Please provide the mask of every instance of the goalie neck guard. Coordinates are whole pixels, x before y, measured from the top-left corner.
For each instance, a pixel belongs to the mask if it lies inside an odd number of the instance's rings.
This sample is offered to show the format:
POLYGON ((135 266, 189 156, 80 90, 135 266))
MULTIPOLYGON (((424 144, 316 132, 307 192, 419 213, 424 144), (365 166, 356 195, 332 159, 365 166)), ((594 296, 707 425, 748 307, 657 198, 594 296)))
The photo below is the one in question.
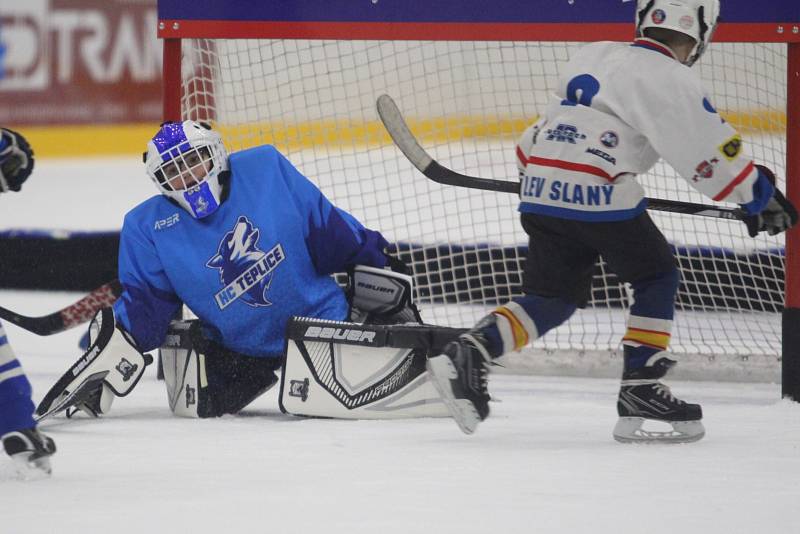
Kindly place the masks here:
POLYGON ((228 157, 220 135, 205 124, 188 120, 181 122, 165 122, 148 144, 144 157, 147 172, 162 194, 176 202, 198 220, 214 213, 220 204, 222 187, 219 177, 220 173, 228 169, 228 157))
POLYGON ((720 8, 719 0, 638 0, 636 18, 636 37, 644 37, 644 30, 651 28, 662 28, 678 32, 692 37, 695 41, 695 46, 689 54, 684 64, 690 67, 701 57, 711 40, 719 18, 720 8))

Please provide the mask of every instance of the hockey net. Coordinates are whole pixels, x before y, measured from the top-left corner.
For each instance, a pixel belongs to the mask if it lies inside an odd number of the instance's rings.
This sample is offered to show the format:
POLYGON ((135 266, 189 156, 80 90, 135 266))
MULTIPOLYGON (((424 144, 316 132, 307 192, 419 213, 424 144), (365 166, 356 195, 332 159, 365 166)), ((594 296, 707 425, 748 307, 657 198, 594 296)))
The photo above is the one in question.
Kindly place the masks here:
MULTIPOLYGON (((518 221, 516 196, 439 186, 417 172, 390 140, 376 116, 375 99, 384 92, 394 98, 422 145, 441 163, 462 173, 504 180, 516 179, 514 148, 517 135, 543 111, 560 67, 581 44, 567 42, 183 39, 182 44, 182 117, 208 121, 220 129, 231 152, 264 143, 274 144, 336 204, 385 235, 413 269, 418 300, 425 322, 457 327, 469 326, 497 305, 517 294, 527 239, 518 221)), ((671 350, 682 358, 687 375, 712 378, 778 380, 781 349, 781 312, 783 304, 784 236, 750 238, 741 222, 651 211, 652 217, 674 247, 682 272, 671 350)), ((744 135, 746 149, 755 160, 775 170, 783 189, 786 154, 786 45, 773 43, 715 43, 696 66, 718 111, 744 135)), ((600 261, 597 266, 591 303, 565 324, 538 340, 511 363, 540 372, 617 375, 621 364, 620 343, 630 300, 628 292, 600 261)), ((711 204, 662 162, 640 179, 650 197, 711 204)))

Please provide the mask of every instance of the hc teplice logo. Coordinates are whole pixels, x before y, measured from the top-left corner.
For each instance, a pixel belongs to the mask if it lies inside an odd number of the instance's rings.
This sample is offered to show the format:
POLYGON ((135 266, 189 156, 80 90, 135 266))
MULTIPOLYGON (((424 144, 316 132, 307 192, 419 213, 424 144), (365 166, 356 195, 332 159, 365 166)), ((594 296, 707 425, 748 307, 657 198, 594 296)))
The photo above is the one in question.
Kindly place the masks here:
POLYGON ((216 293, 214 297, 218 307, 222 310, 239 299, 247 305, 255 307, 269 306, 273 304, 266 298, 275 269, 285 258, 284 251, 279 243, 266 253, 257 247, 260 233, 246 217, 240 216, 232 231, 227 233, 220 242, 217 253, 205 265, 210 268, 218 269, 223 289, 216 293))

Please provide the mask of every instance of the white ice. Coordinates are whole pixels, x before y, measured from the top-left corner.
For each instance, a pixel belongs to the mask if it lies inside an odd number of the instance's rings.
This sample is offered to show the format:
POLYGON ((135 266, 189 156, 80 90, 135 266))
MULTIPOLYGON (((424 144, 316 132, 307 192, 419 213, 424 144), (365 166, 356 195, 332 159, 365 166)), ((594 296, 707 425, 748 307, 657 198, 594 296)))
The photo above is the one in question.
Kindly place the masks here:
MULTIPOLYGON (((301 419, 279 414, 275 389, 236 416, 204 421, 173 418, 169 411, 164 387, 150 367, 140 385, 126 398, 116 399, 112 412, 102 420, 55 418, 42 426, 58 443, 51 479, 27 483, 15 479, 11 461, 0 453, 0 534, 111 532, 115 534, 254 532, 285 533, 547 533, 762 534, 800 532, 800 405, 782 399, 779 384, 671 381, 675 394, 703 405, 708 436, 697 444, 664 446, 621 445, 612 439, 618 381, 606 378, 570 378, 524 374, 494 374, 491 379, 492 415, 472 436, 463 435, 451 420, 353 421, 301 419)), ((24 227, 76 230, 117 230, 126 209, 155 191, 135 166, 121 173, 111 163, 106 177, 101 159, 89 173, 81 162, 38 163, 41 179, 32 179, 21 194, 0 197, 0 229, 24 227), (98 203, 89 192, 108 195, 98 203)), ((80 330, 41 338, 6 323, 7 334, 32 382, 37 402, 80 354, 77 345, 80 330)), ((80 294, 0 290, 0 305, 28 315, 45 315, 78 299, 80 294)))
MULTIPOLYGON (((699 443, 683 445, 622 445, 612 440, 617 386, 616 380, 497 374, 491 378, 492 416, 471 436, 463 435, 452 420, 355 421, 302 419, 280 414, 275 389, 236 416, 212 420, 185 420, 170 415, 164 386, 151 367, 129 397, 116 399, 111 414, 101 420, 55 418, 41 425, 58 443, 51 479, 25 483, 14 478, 11 461, 0 455, 0 532, 12 534, 109 532, 124 533, 314 532, 565 533, 778 533, 800 531, 796 506, 800 493, 800 405, 780 398, 779 385, 673 381, 674 393, 704 405, 707 436, 699 443)), ((8 336, 32 381, 37 402, 78 357, 79 330, 42 338, 6 324, 8 336)), ((31 316, 49 313, 79 298, 75 293, 0 291, 0 304, 31 316)))

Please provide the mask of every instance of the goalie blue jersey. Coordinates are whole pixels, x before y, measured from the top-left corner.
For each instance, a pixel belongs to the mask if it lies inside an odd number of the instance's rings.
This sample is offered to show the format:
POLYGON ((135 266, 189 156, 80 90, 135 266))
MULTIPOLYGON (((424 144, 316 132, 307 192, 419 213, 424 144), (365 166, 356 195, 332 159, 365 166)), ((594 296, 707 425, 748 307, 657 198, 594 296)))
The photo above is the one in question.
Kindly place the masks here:
POLYGON ((380 233, 365 228, 353 216, 336 207, 275 148, 267 145, 231 154, 229 196, 215 213, 198 220, 162 195, 148 199, 127 214, 122 228, 119 256, 119 279, 125 289, 113 308, 120 323, 134 338, 142 351, 150 351, 163 343, 169 323, 184 302, 203 324, 207 336, 231 350, 254 356, 279 357, 283 353, 285 327, 292 315, 338 320, 346 319, 348 306, 343 292, 330 275, 359 263, 381 268, 387 263, 383 250, 387 243, 380 233))

